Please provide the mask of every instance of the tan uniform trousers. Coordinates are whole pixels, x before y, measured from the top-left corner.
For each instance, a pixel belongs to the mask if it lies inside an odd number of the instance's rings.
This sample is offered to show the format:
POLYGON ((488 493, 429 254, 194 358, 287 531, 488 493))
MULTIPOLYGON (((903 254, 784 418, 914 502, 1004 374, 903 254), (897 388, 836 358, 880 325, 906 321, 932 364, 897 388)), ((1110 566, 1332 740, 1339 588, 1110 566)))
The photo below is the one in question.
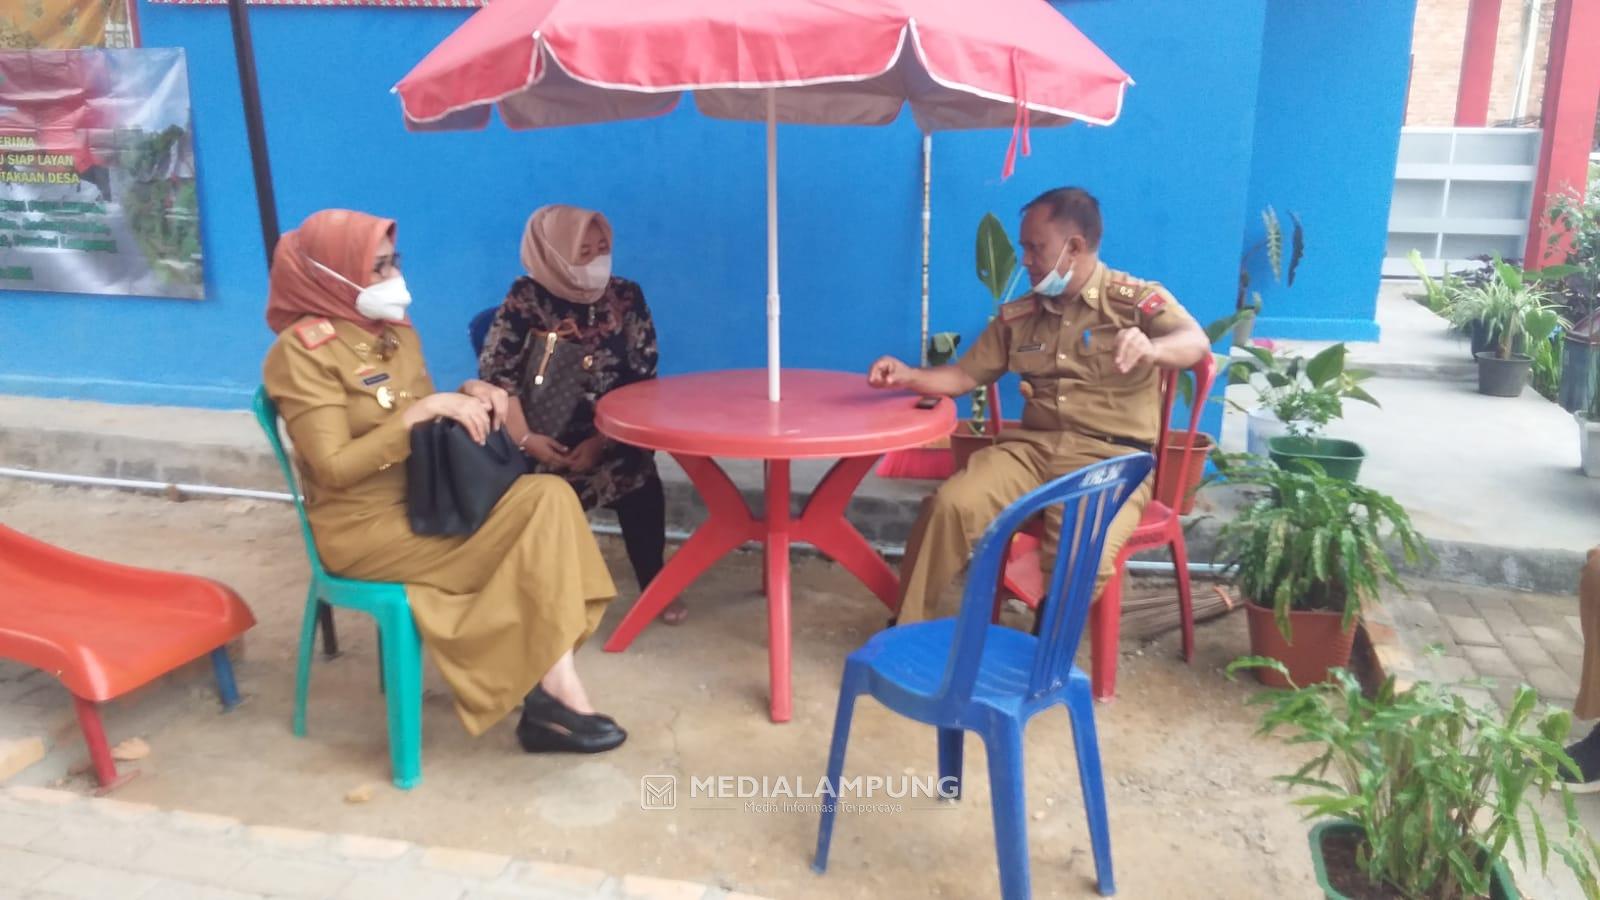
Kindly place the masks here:
POLYGON ((1574 716, 1580 719, 1600 719, 1600 546, 1590 550, 1581 577, 1579 591, 1579 609, 1584 642, 1584 656, 1578 696, 1574 706, 1574 716))
MULTIPOLYGON (((965 469, 953 476, 925 500, 902 563, 898 622, 910 623, 940 616, 932 607, 957 574, 967 565, 975 543, 1004 507, 1048 481, 1100 461, 1137 451, 1127 447, 1070 432, 1013 431, 1003 434, 999 442, 972 455, 965 469)), ((1094 593, 1095 599, 1115 572, 1115 557, 1135 529, 1153 489, 1148 479, 1133 495, 1112 522, 1101 559, 1094 593)), ((1046 515, 1042 562, 1047 572, 1051 570, 1060 539, 1062 508, 1053 506, 1046 515)))

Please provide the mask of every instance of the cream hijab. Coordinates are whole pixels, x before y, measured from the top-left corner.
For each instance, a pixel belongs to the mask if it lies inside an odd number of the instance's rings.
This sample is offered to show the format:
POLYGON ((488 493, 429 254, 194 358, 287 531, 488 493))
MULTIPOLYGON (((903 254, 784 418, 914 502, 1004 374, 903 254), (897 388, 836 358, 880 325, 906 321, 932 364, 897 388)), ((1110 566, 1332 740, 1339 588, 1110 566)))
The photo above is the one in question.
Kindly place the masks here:
POLYGON ((557 296, 574 303, 593 304, 605 295, 607 288, 587 290, 579 286, 572 274, 584 237, 591 223, 597 224, 609 244, 612 237, 612 229, 607 219, 599 212, 563 205, 548 205, 535 211, 528 221, 521 245, 521 258, 525 268, 538 283, 557 296))

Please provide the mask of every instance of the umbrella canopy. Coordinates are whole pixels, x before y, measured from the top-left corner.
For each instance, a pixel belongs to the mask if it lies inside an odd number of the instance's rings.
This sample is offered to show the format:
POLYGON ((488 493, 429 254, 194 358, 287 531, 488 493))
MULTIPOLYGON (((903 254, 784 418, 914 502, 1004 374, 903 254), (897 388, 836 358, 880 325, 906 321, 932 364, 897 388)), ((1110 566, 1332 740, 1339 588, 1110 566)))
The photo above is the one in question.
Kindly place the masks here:
POLYGON ((396 86, 407 126, 415 130, 472 129, 486 127, 494 107, 511 129, 530 129, 651 117, 671 112, 688 91, 703 114, 718 118, 763 121, 768 124, 769 362, 772 400, 777 400, 777 317, 776 124, 884 125, 894 121, 908 103, 922 131, 1001 127, 1014 129, 1003 172, 1008 177, 1018 152, 1028 153, 1027 129, 1082 121, 1106 126, 1118 117, 1130 77, 1044 0, 761 0, 494 0, 440 44, 396 86))

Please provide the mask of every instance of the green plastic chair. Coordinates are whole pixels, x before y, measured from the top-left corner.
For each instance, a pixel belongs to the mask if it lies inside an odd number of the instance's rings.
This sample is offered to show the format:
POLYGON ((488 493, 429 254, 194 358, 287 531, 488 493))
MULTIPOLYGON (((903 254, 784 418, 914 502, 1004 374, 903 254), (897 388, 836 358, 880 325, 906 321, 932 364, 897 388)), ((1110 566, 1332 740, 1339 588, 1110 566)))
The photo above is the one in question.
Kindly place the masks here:
MULTIPOLYGON (((421 643, 403 584, 345 579, 328 573, 321 562, 307 518, 296 474, 281 440, 277 408, 262 386, 254 397, 254 413, 267 437, 293 496, 311 570, 311 578, 303 621, 297 668, 293 732, 302 738, 306 733, 306 710, 315 633, 325 605, 355 610, 374 616, 378 627, 382 687, 386 695, 390 751, 394 785, 409 790, 421 780, 421 731, 422 665, 421 643)), ((331 636, 331 614, 322 620, 331 636)))

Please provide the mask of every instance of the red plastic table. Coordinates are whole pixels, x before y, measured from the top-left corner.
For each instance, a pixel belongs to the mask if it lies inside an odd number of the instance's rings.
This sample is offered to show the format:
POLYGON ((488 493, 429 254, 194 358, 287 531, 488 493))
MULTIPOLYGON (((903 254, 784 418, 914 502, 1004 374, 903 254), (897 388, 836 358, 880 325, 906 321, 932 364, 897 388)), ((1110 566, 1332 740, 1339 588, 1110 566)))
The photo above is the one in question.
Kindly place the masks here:
POLYGON ((789 549, 792 541, 810 544, 851 572, 892 610, 897 602, 898 577, 845 516, 850 497, 884 452, 918 447, 950 434, 954 424, 954 403, 944 398, 934 409, 918 409, 916 395, 871 389, 861 374, 808 370, 784 370, 780 403, 767 401, 765 370, 736 370, 670 377, 634 384, 603 396, 597 407, 598 430, 614 440, 671 454, 683 468, 708 507, 708 517, 651 582, 603 647, 609 652, 624 651, 651 621, 715 562, 750 540, 765 543, 765 583, 769 612, 769 644, 772 721, 783 722, 791 718, 789 549), (756 517, 714 457, 765 460, 765 517, 756 517), (798 519, 791 516, 790 464, 793 459, 839 458, 816 488, 798 519))

